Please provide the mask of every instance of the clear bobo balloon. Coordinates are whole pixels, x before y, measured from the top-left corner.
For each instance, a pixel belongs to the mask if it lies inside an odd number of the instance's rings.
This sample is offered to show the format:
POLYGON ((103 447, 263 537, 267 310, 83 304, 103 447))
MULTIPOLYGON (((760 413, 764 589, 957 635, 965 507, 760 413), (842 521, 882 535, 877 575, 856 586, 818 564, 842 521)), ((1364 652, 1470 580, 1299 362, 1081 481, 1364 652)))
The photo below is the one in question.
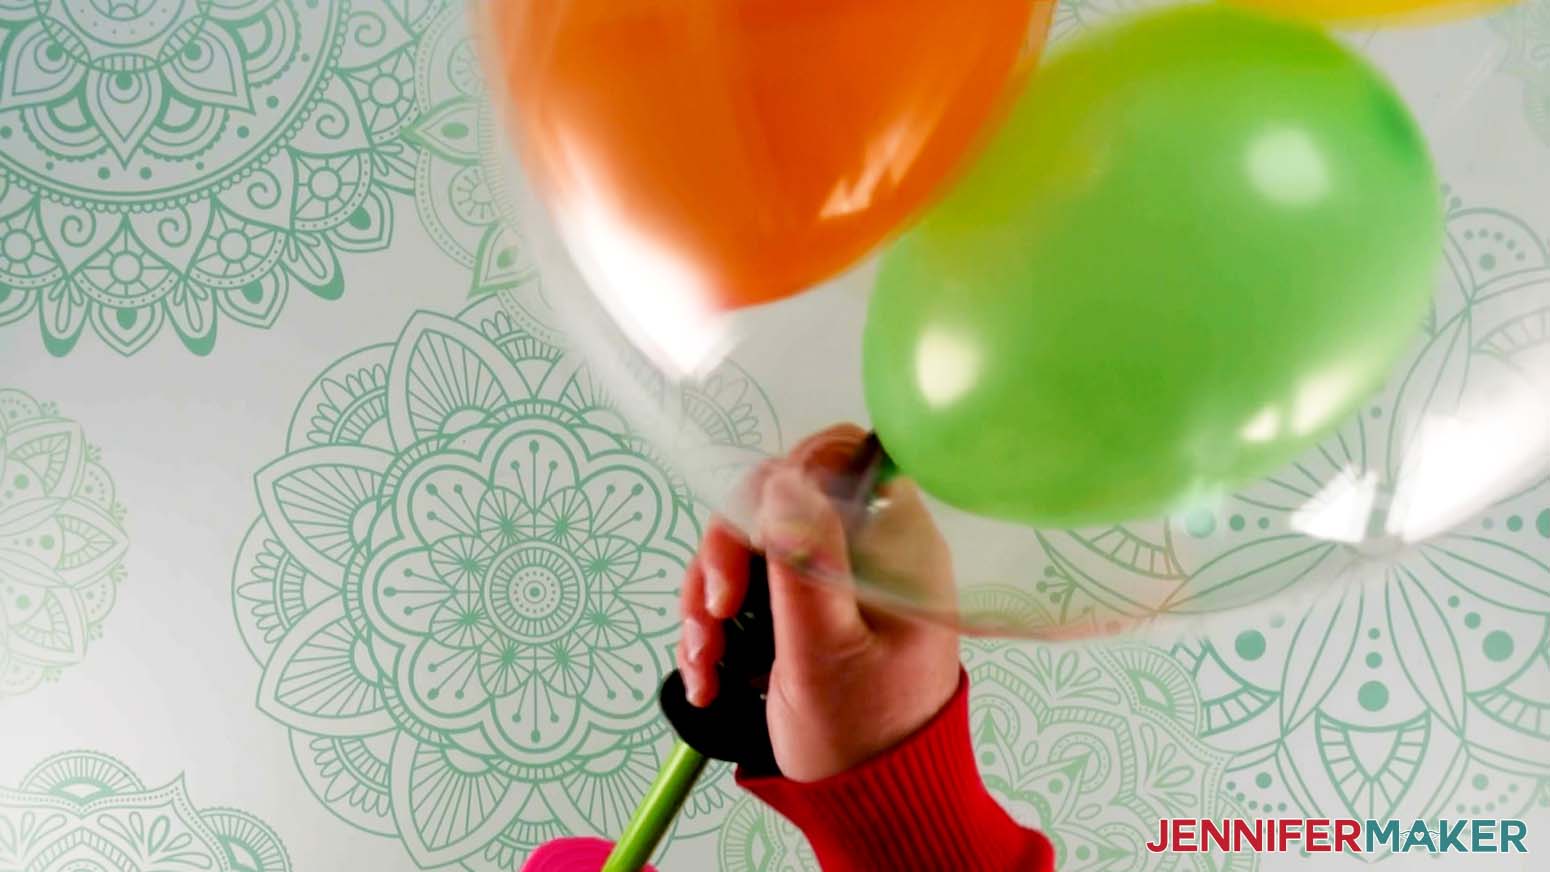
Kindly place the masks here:
MULTIPOLYGON (((1490 530, 1550 537, 1550 246, 1550 136, 1535 75, 1536 19, 1526 13, 1339 37, 1343 51, 1301 24, 1266 23, 1269 49, 1220 51, 1209 40, 1246 20, 1209 10, 1185 28, 1153 27, 1146 39, 1196 40, 1188 47, 1147 44, 1147 67, 1113 73, 1114 92, 1084 75, 1078 89, 1016 104, 1108 38, 1066 33, 1025 88, 1051 10, 1041 3, 989 2, 961 9, 909 1, 882 17, 868 3, 834 3, 835 19, 803 18, 806 37, 722 4, 548 3, 513 1, 478 5, 494 99, 511 135, 498 171, 550 304, 613 399, 706 505, 745 531, 754 523, 743 485, 764 457, 704 442, 700 408, 678 398, 737 385, 774 409, 789 443, 839 421, 858 421, 915 455, 926 427, 883 425, 863 351, 890 277, 861 257, 878 245, 917 308, 942 299, 961 330, 913 330, 909 355, 888 362, 926 415, 936 395, 973 390, 984 347, 957 339, 995 326, 1003 368, 984 426, 937 431, 927 498, 953 555, 955 596, 925 598, 903 583, 892 505, 877 498, 853 538, 863 560, 843 579, 873 603, 984 633, 1067 638, 1210 620, 1407 574, 1418 563, 1442 569, 1499 566, 1509 550, 1490 530), (1033 447, 1087 514, 1008 509, 963 498, 954 485, 1038 487, 1039 477, 985 468, 986 443, 1007 458, 1033 447), (1083 393, 1048 408, 1049 370, 1073 370, 1083 393), (1018 366, 1039 367, 1046 389, 1019 405, 1018 366), (931 246, 945 246, 974 269, 945 269, 931 246), (1034 235, 1013 217, 1083 233, 1034 235), (995 419, 1013 412, 1027 439, 1010 439, 995 419), (1322 74, 1297 67, 1309 50, 1331 60, 1322 74), (916 56, 931 73, 911 81, 898 58, 916 56), (1220 108, 1225 93, 1243 113, 1190 113, 1197 104, 1220 108), (1111 362, 1123 361, 1124 382, 1102 377, 1111 362), (1049 239, 1067 248, 1028 260, 1049 239), (1287 456, 1256 448, 1280 439, 1287 456), (1286 50, 1288 71, 1266 64, 1286 50)), ((892 328, 914 316, 889 299, 892 328)), ((807 4, 750 4, 737 9, 771 10, 807 4)), ((1086 16, 1073 31, 1109 27, 1086 16)))

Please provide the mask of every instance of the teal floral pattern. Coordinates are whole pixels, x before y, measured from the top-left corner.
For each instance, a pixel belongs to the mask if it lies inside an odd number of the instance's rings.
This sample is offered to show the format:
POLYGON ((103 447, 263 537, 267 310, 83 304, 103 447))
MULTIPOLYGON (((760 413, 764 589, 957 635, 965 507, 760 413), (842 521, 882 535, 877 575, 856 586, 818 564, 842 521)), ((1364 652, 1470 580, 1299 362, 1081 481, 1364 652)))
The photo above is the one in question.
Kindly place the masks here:
POLYGON ((108 870, 158 870, 185 872, 291 872, 291 863, 282 842, 266 824, 246 812, 223 808, 199 808, 192 803, 181 777, 159 787, 149 788, 123 763, 95 752, 69 752, 47 758, 25 775, 16 790, 0 788, 0 868, 11 870, 59 870, 63 872, 96 872, 108 870))
MULTIPOLYGON (((297 764, 316 795, 344 820, 370 832, 398 836, 418 865, 515 870, 532 846, 574 832, 617 833, 654 774, 671 737, 656 708, 655 692, 672 665, 680 579, 699 537, 698 511, 686 492, 616 414, 582 363, 551 340, 552 332, 517 303, 487 299, 455 319, 421 312, 393 344, 368 347, 342 358, 315 382, 296 410, 286 453, 255 476, 261 513, 242 546, 233 581, 234 606, 247 645, 264 668, 258 695, 261 710, 290 729, 297 764)), ((727 368, 686 401, 716 413, 703 438, 733 435, 723 449, 753 458, 778 447, 763 395, 742 375, 727 368)), ((714 828, 730 799, 724 778, 707 778, 677 830, 684 837, 714 828)))
POLYGON ((724 872, 821 872, 813 849, 799 831, 765 805, 749 795, 743 795, 733 806, 718 834, 718 868, 724 872))
POLYGON ((416 114, 411 63, 419 33, 444 0, 113 0, 0 0, 0 324, 36 317, 46 349, 59 356, 73 349, 88 321, 102 341, 126 356, 146 347, 167 324, 196 355, 211 351, 221 317, 254 327, 270 327, 293 290, 336 299, 344 291, 339 252, 381 250, 391 237, 394 192, 412 191, 416 156, 400 135, 416 114))
POLYGON ((534 272, 517 227, 515 200, 508 188, 499 119, 487 95, 476 51, 463 18, 453 10, 434 22, 420 43, 416 59, 417 118, 406 131, 406 138, 418 147, 416 202, 423 224, 445 253, 471 270, 471 294, 502 292, 518 285, 534 272))
POLYGON ((100 450, 86 442, 79 424, 60 416, 52 403, 40 403, 20 390, 0 388, 0 700, 27 692, 46 680, 58 679, 64 669, 80 662, 115 602, 127 547, 123 508, 117 501, 113 482, 100 462, 100 450))
POLYGON ((1224 817, 1239 813, 1224 798, 1222 787, 1229 757, 1200 740, 1198 727, 1204 709, 1186 673, 1157 649, 1132 644, 1066 649, 977 643, 964 655, 975 693, 971 705, 971 724, 985 782, 1015 817, 1051 836, 1061 870, 1154 869, 1248 870, 1256 867, 1253 855, 1214 857, 1149 854, 1144 844, 1154 838, 1158 819, 1168 817, 1224 817))

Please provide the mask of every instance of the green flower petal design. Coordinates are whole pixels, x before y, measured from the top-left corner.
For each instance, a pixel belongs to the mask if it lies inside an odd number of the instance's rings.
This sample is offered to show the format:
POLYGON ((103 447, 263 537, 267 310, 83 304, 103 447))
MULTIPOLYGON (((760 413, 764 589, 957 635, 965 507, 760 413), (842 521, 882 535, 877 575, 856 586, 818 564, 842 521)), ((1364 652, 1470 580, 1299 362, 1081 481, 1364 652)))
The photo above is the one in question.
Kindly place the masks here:
MULTIPOLYGON (((485 298, 455 318, 420 312, 393 341, 344 356, 316 380, 291 421, 287 452, 254 476, 261 514, 249 531, 234 572, 232 601, 245 642, 262 667, 258 707, 290 730, 297 764, 315 794, 343 819, 366 831, 397 837, 420 866, 515 870, 535 844, 567 832, 617 833, 655 772, 671 738, 654 705, 657 687, 672 667, 679 583, 699 537, 701 512, 595 387, 587 369, 522 301, 543 305, 530 284, 508 299, 485 298)), ((703 432, 685 435, 752 462, 779 447, 779 431, 746 423, 774 420, 761 391, 729 365, 679 400, 705 407, 703 432)), ((714 828, 732 803, 724 771, 697 790, 674 837, 690 837, 714 828)))
MULTIPOLYGON (((972 683, 971 723, 982 773, 987 784, 1019 821, 1042 830, 1054 841, 1061 870, 1183 868, 1181 858, 1149 854, 1143 845, 1153 837, 1158 818, 1177 816, 1223 817, 1239 813, 1224 797, 1223 780, 1230 757, 1199 738, 1201 700, 1187 673, 1159 649, 1131 643, 1083 648, 1056 649, 976 642, 964 654, 972 683)), ((1232 869, 1254 869, 1254 857, 1238 854, 1224 859, 1232 869)))
POLYGON ((198 869, 213 872, 290 872, 292 867, 284 845, 269 826, 246 812, 222 808, 198 808, 190 799, 181 776, 159 787, 149 788, 124 764, 99 752, 79 751, 59 754, 42 761, 25 776, 17 789, 0 788, 0 868, 77 870, 198 869))
POLYGON ((820 867, 810 845, 795 827, 754 798, 744 795, 733 807, 721 829, 718 840, 719 868, 724 872, 820 872, 820 867))
POLYGON ((448 13, 430 26, 415 58, 418 119, 406 129, 405 137, 419 147, 415 196, 422 223, 446 254, 471 270, 471 295, 490 294, 515 287, 535 272, 517 230, 515 202, 507 190, 503 173, 508 157, 501 152, 500 121, 486 96, 474 45, 461 16, 448 13))
POLYGON ((128 542, 112 480, 101 464, 98 450, 86 442, 79 424, 59 416, 53 404, 41 403, 17 389, 0 388, 0 700, 27 692, 46 680, 58 679, 63 670, 81 661, 115 602, 128 542))
POLYGON ((381 250, 392 238, 394 198, 412 188, 413 156, 400 134, 415 115, 412 57, 424 28, 448 4, 443 0, 328 2, 296 0, 125 0, 39 0, 0 11, 0 325, 36 317, 47 351, 68 355, 87 326, 121 355, 145 349, 168 325, 191 353, 209 354, 222 316, 254 328, 272 327, 291 291, 306 291, 331 300, 344 292, 338 252, 381 250))

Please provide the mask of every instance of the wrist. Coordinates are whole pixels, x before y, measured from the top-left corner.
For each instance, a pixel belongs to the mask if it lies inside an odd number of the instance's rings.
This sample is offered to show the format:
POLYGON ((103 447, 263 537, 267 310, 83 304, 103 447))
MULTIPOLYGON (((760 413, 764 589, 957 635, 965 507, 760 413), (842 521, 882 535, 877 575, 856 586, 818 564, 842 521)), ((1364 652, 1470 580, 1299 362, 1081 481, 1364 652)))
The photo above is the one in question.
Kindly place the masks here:
MULTIPOLYGON (((956 658, 946 660, 946 670, 931 667, 909 672, 907 680, 896 674, 860 683, 826 681, 817 686, 793 686, 783 682, 772 683, 767 708, 776 758, 783 776, 795 782, 810 783, 834 777, 861 766, 907 742, 938 719, 951 704, 961 685, 961 670, 956 658)), ((877 670, 860 670, 861 674, 876 676, 877 670)))
POLYGON ((904 695, 907 699, 893 711, 875 719, 875 729, 863 731, 867 737, 849 756, 845 764, 829 774, 839 774, 866 764, 915 739, 946 715, 960 694, 966 695, 967 679, 955 659, 949 670, 939 677, 920 676, 904 695))
POLYGON ((967 679, 960 671, 960 682, 942 710, 918 731, 869 760, 836 775, 806 783, 783 777, 752 778, 739 771, 738 782, 803 830, 826 872, 856 872, 879 869, 954 870, 958 872, 998 872, 1003 869, 1044 870, 1053 868, 1048 843, 1041 835, 1020 827, 990 795, 977 771, 968 724, 967 679), (1007 861, 1022 856, 1035 861, 1008 868, 1007 861))

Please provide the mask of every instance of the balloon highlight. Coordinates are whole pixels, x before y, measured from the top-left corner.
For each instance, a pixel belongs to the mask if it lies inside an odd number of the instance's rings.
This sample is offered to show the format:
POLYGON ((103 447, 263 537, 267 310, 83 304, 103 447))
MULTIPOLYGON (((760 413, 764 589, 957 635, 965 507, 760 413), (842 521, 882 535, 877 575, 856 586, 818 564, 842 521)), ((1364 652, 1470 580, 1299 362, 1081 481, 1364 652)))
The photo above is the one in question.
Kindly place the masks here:
POLYGON ((975 513, 1046 526, 1112 522, 1166 512, 1268 474, 1322 437, 1379 384, 1415 332, 1427 304, 1442 242, 1439 185, 1420 131, 1393 90, 1367 63, 1313 27, 1225 7, 1202 6, 1155 12, 1093 34, 1051 59, 1030 84, 971 174, 886 253, 865 326, 863 380, 872 422, 897 465, 939 499, 975 513))

